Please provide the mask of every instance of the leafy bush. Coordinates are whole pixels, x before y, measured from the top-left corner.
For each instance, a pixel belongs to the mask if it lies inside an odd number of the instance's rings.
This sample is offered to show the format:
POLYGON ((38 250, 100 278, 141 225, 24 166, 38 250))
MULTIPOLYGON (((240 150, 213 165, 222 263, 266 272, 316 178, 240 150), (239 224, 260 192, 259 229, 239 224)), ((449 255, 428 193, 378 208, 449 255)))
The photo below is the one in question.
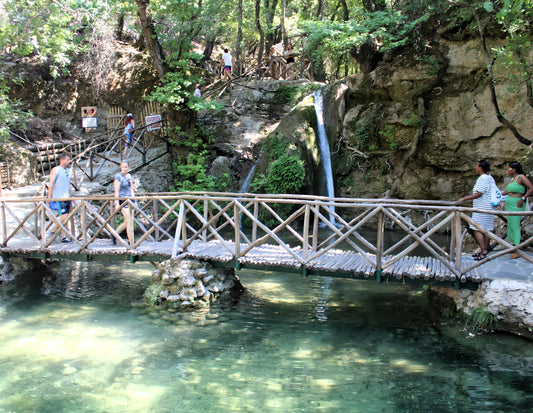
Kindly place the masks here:
POLYGON ((267 192, 272 193, 297 193, 301 188, 305 179, 305 169, 302 160, 292 155, 284 154, 277 160, 273 162, 269 169, 267 177, 267 192))
POLYGON ((10 128, 17 128, 24 127, 27 120, 33 116, 31 112, 25 112, 20 109, 20 102, 9 99, 8 94, 9 89, 8 88, 5 79, 0 82, 0 141, 8 138, 10 128))

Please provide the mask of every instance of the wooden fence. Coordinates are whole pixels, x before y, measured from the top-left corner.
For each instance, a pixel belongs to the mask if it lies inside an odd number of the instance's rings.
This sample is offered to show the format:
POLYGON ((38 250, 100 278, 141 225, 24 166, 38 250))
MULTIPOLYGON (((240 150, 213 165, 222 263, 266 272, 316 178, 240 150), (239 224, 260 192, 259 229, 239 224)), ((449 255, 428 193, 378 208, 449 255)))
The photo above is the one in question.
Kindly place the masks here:
POLYGON ((464 282, 479 278, 479 272, 472 272, 488 262, 515 251, 531 264, 533 257, 522 250, 533 241, 532 236, 516 247, 492 232, 487 231, 471 220, 471 212, 480 212, 492 215, 533 215, 533 212, 511 212, 478 210, 456 206, 449 202, 378 199, 333 199, 322 197, 210 193, 167 193, 140 195, 130 199, 120 198, 120 205, 116 210, 113 206, 114 197, 108 196, 73 198, 76 203, 63 225, 49 206, 50 199, 40 198, 23 201, 0 199, 0 212, 3 221, 0 251, 50 251, 60 232, 48 233, 54 224, 63 230, 72 241, 68 251, 101 254, 161 254, 175 258, 192 254, 209 259, 221 259, 234 262, 237 268, 244 261, 259 265, 268 262, 266 245, 277 258, 277 265, 303 269, 321 268, 358 270, 358 266, 364 266, 366 273, 375 272, 379 280, 383 276, 400 278, 406 275, 418 278, 464 282), (463 222, 472 225, 496 243, 501 248, 480 261, 463 260, 463 222), (121 217, 123 208, 131 208, 133 218, 131 225, 136 235, 131 243, 115 230, 115 221, 121 217), (418 225, 406 216, 408 212, 424 213, 427 219, 418 225), (392 228, 403 235, 396 242, 386 242, 385 235, 392 228), (410 258, 417 247, 423 249, 424 254, 414 260, 410 258), (445 243, 437 235, 444 232, 450 234, 445 243), (108 241, 113 237, 117 240, 120 251, 108 241), (15 210, 26 205, 27 212, 22 215, 15 210), (360 264, 350 267, 347 261, 358 259, 360 264), (341 246, 344 252, 336 253, 341 246))

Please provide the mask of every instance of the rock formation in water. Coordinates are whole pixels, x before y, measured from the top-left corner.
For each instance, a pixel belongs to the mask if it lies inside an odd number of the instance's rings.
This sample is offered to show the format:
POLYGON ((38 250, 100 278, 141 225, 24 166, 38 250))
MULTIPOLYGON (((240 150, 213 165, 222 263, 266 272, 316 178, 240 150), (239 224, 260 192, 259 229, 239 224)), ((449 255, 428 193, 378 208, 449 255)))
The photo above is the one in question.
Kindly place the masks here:
MULTIPOLYGON (((160 300, 174 306, 185 308, 191 308, 202 307, 218 301, 233 297, 241 293, 243 288, 233 268, 216 268, 207 263, 196 260, 181 259, 177 260, 168 260, 159 264, 152 274, 152 286, 147 295, 157 294, 160 300)), ((156 298, 152 297, 150 301, 160 301, 156 298)))

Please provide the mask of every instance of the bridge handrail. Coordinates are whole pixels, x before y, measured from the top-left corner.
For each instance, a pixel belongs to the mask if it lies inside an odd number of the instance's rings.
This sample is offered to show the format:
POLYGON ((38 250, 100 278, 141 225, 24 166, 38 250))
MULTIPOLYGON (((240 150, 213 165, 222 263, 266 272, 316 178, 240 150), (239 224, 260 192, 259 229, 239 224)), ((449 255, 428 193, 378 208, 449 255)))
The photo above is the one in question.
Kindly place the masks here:
POLYGON ((184 254, 193 242, 217 240, 237 262, 255 248, 272 241, 303 267, 331 251, 341 243, 346 243, 380 273, 392 269, 417 246, 421 246, 449 272, 451 279, 464 281, 470 272, 487 262, 509 252, 516 252, 531 263, 533 258, 521 250, 533 241, 533 236, 516 246, 472 222, 469 212, 477 212, 502 216, 532 216, 533 211, 489 211, 456 205, 448 201, 439 201, 434 204, 425 204, 420 200, 345 198, 339 199, 306 195, 250 194, 189 192, 184 193, 142 194, 128 198, 115 198, 112 194, 67 198, 76 202, 66 221, 72 221, 78 215, 80 231, 61 224, 50 207, 48 202, 56 200, 43 197, 19 200, 0 197, 0 212, 3 224, 1 242, 3 248, 15 241, 16 236, 22 235, 28 244, 44 249, 48 248, 59 233, 47 238, 46 231, 55 223, 68 233, 81 250, 87 250, 100 236, 113 237, 129 251, 135 251, 145 241, 171 241, 173 245, 173 256, 177 257, 180 250, 184 254), (479 261, 464 267, 462 260, 462 221, 471 225, 504 248, 479 261), (141 236, 131 244, 116 233, 113 222, 125 207, 131 208, 133 219, 130 224, 139 227, 141 236), (405 233, 405 237, 386 249, 383 240, 386 219, 405 233), (427 216, 422 224, 415 224, 399 212, 408 210, 430 211, 434 216, 427 216), (433 235, 445 229, 451 230, 450 245, 448 251, 432 239, 433 235), (377 221, 377 241, 370 241, 359 231, 371 223, 374 228, 377 221), (32 211, 22 216, 13 212, 12 204, 30 204, 32 211), (283 217, 276 211, 280 204, 293 204, 290 216, 283 217), (325 240, 319 240, 318 233, 319 224, 330 230, 325 240), (243 216, 251 223, 251 235, 246 233, 240 223, 243 216), (290 245, 279 236, 288 232, 296 241, 296 247, 290 245), (8 228, 6 217, 10 218, 14 229, 8 228), (331 207, 349 210, 345 215, 331 207), (120 201, 119 209, 113 206, 116 199, 120 201), (228 229, 232 235, 228 238, 228 229))
POLYGON ((384 207, 401 207, 407 209, 472 212, 477 212, 491 215, 504 216, 533 216, 533 211, 508 211, 496 209, 488 210, 459 205, 455 202, 438 200, 372 198, 333 198, 325 196, 278 194, 229 193, 215 192, 145 192, 137 194, 133 197, 116 198, 113 194, 106 194, 75 196, 57 199, 45 196, 22 199, 0 198, 0 202, 15 203, 35 202, 44 201, 94 201, 123 200, 129 199, 137 201, 146 201, 154 198, 171 200, 188 199, 202 200, 211 199, 228 202, 236 199, 257 200, 274 203, 304 204, 308 203, 326 206, 347 207, 357 206, 366 207, 380 205, 384 207))

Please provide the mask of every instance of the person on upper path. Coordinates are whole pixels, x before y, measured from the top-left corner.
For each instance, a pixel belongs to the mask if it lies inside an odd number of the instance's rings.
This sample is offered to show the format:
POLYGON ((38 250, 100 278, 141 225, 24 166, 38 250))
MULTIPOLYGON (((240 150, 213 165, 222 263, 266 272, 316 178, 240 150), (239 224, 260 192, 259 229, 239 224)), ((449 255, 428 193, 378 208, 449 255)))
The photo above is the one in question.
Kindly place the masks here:
POLYGON ((222 56, 221 62, 224 66, 223 71, 223 78, 227 80, 231 80, 232 78, 232 55, 230 54, 228 48, 224 49, 224 53, 222 56))
POLYGON ((128 113, 125 120, 124 132, 123 133, 125 137, 125 148, 127 148, 132 144, 133 130, 135 126, 135 122, 134 121, 132 113, 128 113))
POLYGON ((201 98, 202 94, 201 93, 200 84, 197 84, 195 89, 194 94, 193 92, 194 97, 201 98))
MULTIPOLYGON (((473 194, 459 199, 456 204, 461 204, 467 201, 473 200, 473 208, 490 211, 494 209, 491 202, 491 191, 494 180, 492 176, 488 173, 490 170, 490 163, 485 160, 480 160, 476 165, 476 172, 479 176, 472 190, 473 194)), ((478 253, 473 254, 473 258, 477 261, 483 260, 488 255, 489 238, 473 225, 469 225, 467 229, 474 237, 480 248, 478 253)), ((473 212, 472 216, 472 220, 487 231, 493 231, 494 227, 494 215, 477 212, 473 212)))
MULTIPOLYGON (((132 176, 128 172, 129 166, 127 161, 122 161, 120 165, 120 172, 115 175, 114 182, 114 194, 115 198, 135 197, 132 180, 132 176)), ((124 218, 124 221, 120 224, 116 230, 117 234, 120 234, 125 228, 126 230, 130 248, 133 244, 134 240, 133 227, 130 223, 134 217, 131 209, 127 204, 122 207, 121 211, 124 218)), ((114 207, 116 211, 124 201, 116 199, 114 202, 114 207)), ((116 244, 116 240, 113 236, 113 244, 116 244)))
MULTIPOLYGON (((71 195, 70 176, 67 170, 70 164, 71 159, 69 154, 64 153, 59 156, 59 165, 54 167, 51 171, 49 178, 49 190, 48 195, 50 199, 58 199, 58 201, 52 201, 50 207, 55 210, 56 210, 61 224, 66 227, 67 223, 67 218, 71 208, 71 201, 67 199, 72 196, 71 195), (61 199, 66 199, 62 202, 61 199)), ((61 241, 65 243, 72 242, 63 228, 61 231, 62 237, 61 241)), ((53 233, 59 231, 59 224, 56 223, 53 228, 53 233)))
MULTIPOLYGON (((505 211, 525 211, 527 198, 533 193, 533 185, 530 181, 524 174, 523 168, 519 162, 511 162, 507 170, 508 176, 511 177, 511 181, 506 187, 505 191, 502 191, 502 195, 507 195, 505 203, 505 211)), ((520 244, 521 234, 520 226, 521 216, 517 215, 513 216, 507 216, 507 239, 515 246, 520 244)), ((513 253, 510 258, 514 259, 519 257, 518 253, 513 253)))

